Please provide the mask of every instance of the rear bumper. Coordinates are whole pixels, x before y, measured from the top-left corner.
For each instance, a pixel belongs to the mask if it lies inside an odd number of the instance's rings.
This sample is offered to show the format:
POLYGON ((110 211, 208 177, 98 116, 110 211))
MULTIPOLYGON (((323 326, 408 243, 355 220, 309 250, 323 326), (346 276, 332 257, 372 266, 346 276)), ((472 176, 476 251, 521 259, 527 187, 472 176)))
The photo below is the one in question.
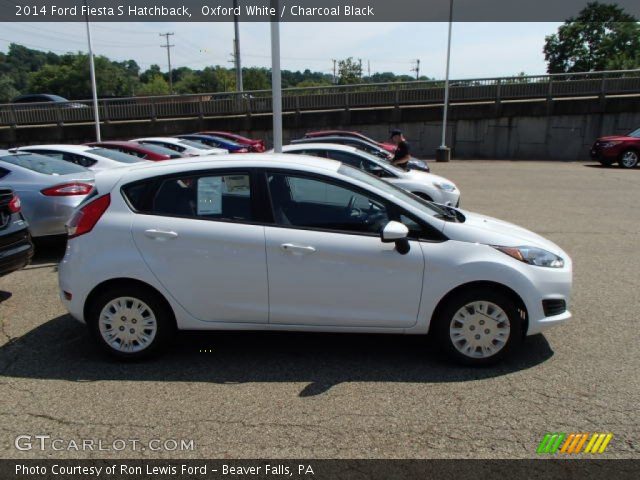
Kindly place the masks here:
POLYGON ((5 236, 0 236, 0 276, 2 276, 21 269, 30 263, 34 251, 33 244, 27 229, 5 236))

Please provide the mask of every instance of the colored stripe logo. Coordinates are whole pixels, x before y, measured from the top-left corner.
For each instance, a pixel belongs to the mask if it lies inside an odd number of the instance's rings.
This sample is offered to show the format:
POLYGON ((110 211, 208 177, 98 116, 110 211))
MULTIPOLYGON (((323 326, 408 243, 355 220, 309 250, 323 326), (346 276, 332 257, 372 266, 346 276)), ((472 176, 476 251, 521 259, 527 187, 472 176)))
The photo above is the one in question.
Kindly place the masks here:
POLYGON ((557 453, 564 454, 603 454, 613 437, 613 433, 546 433, 535 452, 538 454, 548 454, 552 455, 557 453))

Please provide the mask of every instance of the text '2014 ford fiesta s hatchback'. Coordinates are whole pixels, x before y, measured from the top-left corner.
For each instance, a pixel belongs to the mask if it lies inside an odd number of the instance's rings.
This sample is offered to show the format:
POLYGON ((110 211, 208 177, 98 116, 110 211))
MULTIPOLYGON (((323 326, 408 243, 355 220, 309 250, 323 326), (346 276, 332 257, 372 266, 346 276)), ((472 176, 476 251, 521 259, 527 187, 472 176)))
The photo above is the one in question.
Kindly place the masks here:
POLYGON ((97 174, 96 188, 70 220, 68 250, 58 270, 62 300, 73 316, 86 323, 100 345, 111 354, 125 359, 142 357, 158 351, 180 330, 269 330, 430 334, 453 359, 473 365, 494 362, 519 348, 523 338, 569 319, 568 303, 572 280, 571 258, 555 244, 523 228, 488 217, 428 202, 362 171, 335 161, 292 155, 248 154, 211 160, 165 162, 143 167, 127 167, 97 174))

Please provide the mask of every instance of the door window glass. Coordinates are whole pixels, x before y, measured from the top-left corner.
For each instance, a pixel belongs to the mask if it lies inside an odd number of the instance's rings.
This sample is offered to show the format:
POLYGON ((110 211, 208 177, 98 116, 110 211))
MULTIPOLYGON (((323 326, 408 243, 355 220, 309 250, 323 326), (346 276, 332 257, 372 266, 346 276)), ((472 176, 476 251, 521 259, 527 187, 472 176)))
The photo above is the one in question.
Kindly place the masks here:
POLYGON ((277 224, 306 228, 313 228, 360 233, 379 233, 384 225, 389 221, 389 217, 386 206, 379 201, 350 188, 319 179, 279 174, 271 174, 269 178, 269 187, 275 219, 277 224))

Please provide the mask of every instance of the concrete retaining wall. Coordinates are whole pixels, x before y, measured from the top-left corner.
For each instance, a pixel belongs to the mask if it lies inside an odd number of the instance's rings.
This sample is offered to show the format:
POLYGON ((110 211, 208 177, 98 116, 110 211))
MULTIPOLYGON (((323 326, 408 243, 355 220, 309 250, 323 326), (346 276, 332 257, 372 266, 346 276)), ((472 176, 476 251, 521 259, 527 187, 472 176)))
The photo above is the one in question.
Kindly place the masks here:
MULTIPOLYGON (((640 97, 603 98, 458 105, 452 105, 447 131, 447 143, 453 147, 454 158, 568 160, 582 160, 588 158, 590 148, 595 138, 605 135, 626 133, 640 126, 640 97)), ((336 128, 359 130, 377 139, 386 139, 391 128, 401 128, 412 145, 414 155, 431 159, 440 143, 442 106, 416 106, 401 108, 387 108, 291 113, 283 117, 285 144, 291 139, 300 137, 308 130, 336 128)), ((205 130, 226 130, 264 139, 271 145, 271 115, 181 119, 104 124, 102 128, 103 139, 126 139, 145 136, 161 136, 205 130)), ((50 126, 0 129, 0 144, 3 148, 40 143, 83 143, 94 139, 94 128, 92 124, 50 126)))

